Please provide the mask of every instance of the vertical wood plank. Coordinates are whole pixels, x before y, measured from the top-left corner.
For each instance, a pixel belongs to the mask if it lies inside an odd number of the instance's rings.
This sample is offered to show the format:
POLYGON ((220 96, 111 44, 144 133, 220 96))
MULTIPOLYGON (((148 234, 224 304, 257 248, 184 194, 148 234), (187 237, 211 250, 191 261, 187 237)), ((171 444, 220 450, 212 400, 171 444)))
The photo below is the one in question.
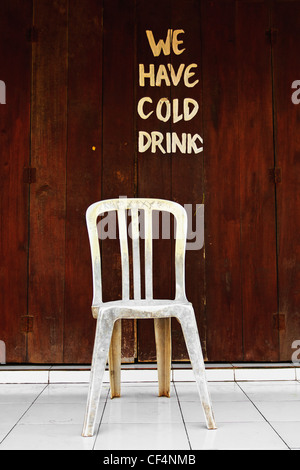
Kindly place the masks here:
POLYGON ((66 206, 65 312, 64 329, 64 363, 87 363, 91 361, 95 329, 95 321, 92 317, 90 308, 92 299, 92 276, 90 251, 85 220, 85 213, 88 205, 101 199, 102 126, 102 2, 97 0, 90 0, 83 2, 79 0, 69 1, 68 33, 68 143, 66 169, 67 173, 66 206))
MULTIPOLYGON (((297 344, 293 346, 293 342, 300 339, 300 313, 299 309, 300 301, 300 224, 299 220, 300 202, 299 196, 300 178, 300 157, 299 120, 300 104, 293 103, 292 94, 298 90, 292 87, 293 82, 300 79, 299 52, 300 30, 300 2, 275 1, 273 8, 273 22, 272 26, 277 33, 273 46, 274 68, 274 88, 276 133, 275 137, 276 147, 276 166, 281 169, 281 182, 276 185, 278 214, 278 254, 279 314, 283 320, 278 322, 280 338, 280 361, 290 361, 293 353, 298 348, 297 344)), ((299 98, 299 94, 295 94, 294 98, 299 98)))
MULTIPOLYGON (((202 118, 203 108, 202 99, 201 24, 200 3, 196 0, 190 0, 183 2, 177 0, 172 2, 172 30, 183 30, 179 37, 183 42, 180 46, 180 50, 185 49, 183 53, 177 55, 172 54, 171 60, 176 72, 183 63, 187 67, 191 64, 197 64, 190 70, 196 74, 187 81, 194 86, 186 86, 182 78, 177 86, 171 88, 172 100, 179 99, 179 116, 184 113, 184 106, 191 110, 195 105, 199 106, 198 112, 192 119, 186 120, 184 116, 177 122, 173 122, 175 114, 172 119, 172 130, 181 139, 183 134, 199 135, 203 139, 203 127, 202 118), (195 100, 191 103, 184 105, 186 99, 195 100)), ((172 199, 177 202, 187 207, 189 224, 188 231, 197 231, 197 225, 196 204, 203 203, 203 152, 196 153, 183 153, 177 148, 172 155, 172 199)), ((206 333, 205 329, 204 290, 205 281, 204 274, 204 249, 190 250, 192 240, 188 240, 186 256, 186 292, 188 300, 193 303, 205 356, 206 333)), ((188 360, 188 355, 180 326, 177 321, 172 321, 172 354, 173 360, 188 360)), ((197 137, 197 148, 202 145, 197 137)), ((197 236, 194 242, 199 241, 197 236)), ((197 247, 193 243, 193 248, 197 247)))
POLYGON ((205 170, 205 254, 206 288, 207 360, 211 361, 242 360, 243 356, 242 329, 242 317, 240 265, 240 172, 238 140, 238 82, 235 25, 235 1, 217 2, 204 1, 202 5, 203 75, 204 164, 205 170))
POLYGON ((277 311, 276 237, 275 200, 274 184, 269 178, 269 170, 274 164, 273 140, 272 99, 271 48, 265 32, 270 28, 269 5, 264 2, 242 2, 237 4, 237 37, 239 80, 238 86, 239 114, 240 193, 241 225, 241 245, 242 249, 241 268, 243 307, 243 327, 244 361, 278 361, 278 332, 274 325, 274 315, 277 311))
POLYGON ((54 363, 63 361, 64 284, 65 260, 65 202, 66 180, 66 142, 67 120, 67 0, 59 0, 55 2, 47 0, 34 0, 34 25, 38 32, 38 41, 33 43, 31 134, 31 165, 36 168, 36 184, 31 186, 30 201, 30 220, 29 299, 29 314, 33 316, 33 331, 28 340, 28 362, 54 363))
POLYGON ((28 196, 29 186, 24 180, 24 169, 30 165, 30 144, 29 140, 30 126, 30 95, 31 73, 31 44, 27 39, 29 30, 32 24, 32 0, 3 0, 0 7, 0 79, 6 84, 6 104, 0 104, 0 180, 1 184, 0 201, 1 220, 0 231, 1 236, 0 245, 0 340, 6 343, 6 362, 25 362, 27 334, 22 332, 22 317, 27 315, 27 267, 28 245, 28 196))
MULTIPOLYGON (((120 0, 104 0, 103 75, 103 152, 102 175, 102 199, 115 198, 121 196, 132 197, 134 193, 135 150, 134 133, 134 8, 134 2, 124 2, 120 0)), ((120 257, 114 254, 118 246, 118 240, 106 240, 102 243, 103 251, 103 263, 102 267, 104 299, 120 299, 121 270, 120 257)), ((123 362, 133 362, 135 357, 135 324, 133 320, 123 320, 122 325, 122 350, 123 362)))
MULTIPOLYGON (((161 80, 160 86, 152 86, 150 78, 145 77, 143 85, 140 85, 139 65, 143 65, 146 74, 150 72, 150 65, 154 65, 155 79, 160 64, 166 64, 170 62, 170 55, 164 55, 162 51, 159 56, 154 56, 146 34, 147 29, 152 32, 156 44, 161 39, 166 40, 168 30, 171 26, 171 0, 162 2, 155 0, 150 2, 140 0, 136 1, 136 60, 135 69, 136 77, 135 82, 136 104, 136 141, 138 142, 139 132, 145 132, 150 135, 152 131, 164 134, 171 131, 170 122, 163 122, 157 118, 155 110, 158 101, 162 98, 171 98, 171 87, 166 85, 166 80, 161 80), (145 103, 144 110, 145 114, 154 111, 147 119, 143 119, 138 113, 137 108, 140 98, 151 97, 152 103, 145 103)), ((142 147, 138 145, 137 158, 137 180, 139 197, 150 197, 166 199, 171 199, 171 155, 167 153, 163 154, 159 148, 153 148, 153 153, 151 146, 146 151, 142 151, 142 147)), ((171 251, 170 240, 153 240, 153 292, 154 298, 171 298, 171 251)), ((153 320, 140 320, 138 324, 138 361, 156 361, 156 350, 153 325, 153 320)))

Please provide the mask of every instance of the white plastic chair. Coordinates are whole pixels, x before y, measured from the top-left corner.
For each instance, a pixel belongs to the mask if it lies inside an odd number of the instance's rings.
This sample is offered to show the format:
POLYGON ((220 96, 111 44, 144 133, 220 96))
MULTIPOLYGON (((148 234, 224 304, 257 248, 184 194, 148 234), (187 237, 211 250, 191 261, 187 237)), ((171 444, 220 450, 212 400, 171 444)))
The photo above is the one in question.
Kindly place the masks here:
POLYGON ((82 436, 93 436, 104 372, 108 358, 109 362, 111 393, 112 398, 120 395, 121 341, 121 318, 137 319, 150 318, 154 319, 159 389, 159 396, 170 396, 171 344, 171 317, 176 317, 181 325, 196 381, 208 429, 216 429, 205 373, 205 369, 201 347, 193 306, 186 298, 185 287, 185 258, 187 227, 187 214, 184 208, 177 203, 159 199, 121 198, 96 202, 88 208, 86 215, 91 251, 93 278, 93 290, 92 313, 97 322, 85 418, 82 436), (160 211, 172 213, 176 221, 175 268, 176 293, 174 300, 163 300, 153 299, 152 265, 152 211, 160 211), (122 300, 102 302, 101 260, 97 222, 99 215, 110 211, 116 211, 118 218, 122 273, 122 300), (141 299, 141 279, 139 237, 139 212, 144 210, 145 238, 145 299, 141 299), (129 258, 126 210, 130 210, 133 266, 133 283, 134 299, 130 299, 129 258))

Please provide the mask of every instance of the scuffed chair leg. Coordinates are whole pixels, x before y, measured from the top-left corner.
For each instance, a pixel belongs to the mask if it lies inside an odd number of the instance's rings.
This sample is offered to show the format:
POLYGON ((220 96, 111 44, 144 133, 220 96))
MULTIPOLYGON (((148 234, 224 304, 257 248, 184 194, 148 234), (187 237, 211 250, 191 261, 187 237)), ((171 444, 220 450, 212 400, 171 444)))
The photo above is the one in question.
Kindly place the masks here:
POLYGON ((163 396, 170 397, 170 384, 171 362, 171 318, 156 318, 154 320, 155 336, 157 356, 158 381, 159 385, 159 396, 163 396))
POLYGON ((205 372, 205 368, 201 346, 201 345, 198 333, 197 325, 193 309, 192 308, 182 314, 179 318, 182 328, 186 344, 195 378, 203 409, 206 421, 207 429, 217 429, 215 421, 208 389, 205 372))
POLYGON ((87 437, 93 436, 98 407, 99 403, 103 377, 105 370, 109 349, 114 323, 112 317, 107 315, 99 315, 97 322, 95 340, 93 354, 88 397, 84 422, 82 433, 82 436, 87 437))
POLYGON ((109 352, 109 362, 110 382, 111 398, 120 397, 121 393, 121 375, 120 377, 121 371, 121 318, 115 322, 113 330, 111 342, 109 352))

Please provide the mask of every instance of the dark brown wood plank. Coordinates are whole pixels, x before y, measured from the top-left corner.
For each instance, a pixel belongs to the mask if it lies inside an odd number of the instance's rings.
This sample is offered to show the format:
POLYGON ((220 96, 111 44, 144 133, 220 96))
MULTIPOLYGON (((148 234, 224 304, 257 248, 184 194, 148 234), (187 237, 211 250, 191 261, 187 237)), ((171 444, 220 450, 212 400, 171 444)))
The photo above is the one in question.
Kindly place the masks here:
POLYGON ((269 5, 265 2, 240 2, 237 6, 237 38, 239 81, 238 86, 239 114, 240 193, 242 262, 241 266, 243 307, 243 327, 244 361, 278 361, 278 331, 274 326, 274 315, 277 311, 276 235, 275 208, 275 192, 274 185, 269 176, 269 170, 274 164, 273 141, 272 102, 271 48, 265 32, 269 29, 269 5))
MULTIPOLYGON (((205 328, 204 307, 205 296, 204 289, 205 285, 204 268, 204 250, 196 247, 200 236, 199 213, 196 206, 204 201, 203 175, 203 151, 188 153, 188 148, 183 152, 178 147, 172 155, 172 199, 186 207, 188 213, 189 227, 189 232, 196 231, 196 236, 193 241, 188 234, 186 258, 186 291, 188 300, 193 303, 205 356, 206 332, 205 328)), ((171 60, 175 70, 178 70, 183 63, 186 71, 191 64, 197 64, 189 70, 194 73, 185 85, 183 78, 176 86, 172 86, 171 93, 172 104, 175 99, 179 99, 179 117, 183 114, 181 119, 176 122, 177 118, 175 113, 172 122, 172 129, 182 141, 184 134, 194 136, 198 135, 203 139, 203 131, 202 114, 203 110, 202 99, 201 31, 201 15, 199 2, 195 0, 189 0, 184 2, 172 1, 172 31, 181 30, 185 31, 177 37, 184 42, 180 46, 180 50, 186 49, 181 54, 172 54, 171 60), (184 115, 185 106, 191 111, 198 106, 198 113, 191 119, 184 115), (194 100, 187 105, 186 99, 194 100)), ((172 334, 172 342, 173 360, 188 360, 188 355, 180 326, 177 321, 173 321, 172 334)), ((196 141, 197 148, 201 149, 202 144, 197 136, 196 141)))
POLYGON ((68 34, 68 132, 67 167, 66 222, 65 312, 64 329, 64 363, 87 363, 91 361, 96 321, 91 314, 92 291, 91 260, 85 218, 86 209, 92 203, 101 199, 102 126, 102 2, 97 0, 90 0, 83 2, 79 0, 74 0, 69 3, 68 34))
POLYGON ((212 361, 238 361, 243 359, 242 317, 240 263, 240 171, 238 137, 238 128, 237 61, 235 27, 235 1, 217 2, 204 1, 202 5, 202 34, 203 100, 205 195, 205 256, 206 286, 206 342, 207 360, 212 361))
MULTIPOLYGON (((160 65, 167 66, 170 61, 170 55, 166 55, 162 52, 155 57, 145 31, 151 31, 156 45, 160 39, 166 40, 168 30, 171 26, 171 1, 161 2, 157 0, 150 2, 139 0, 136 7, 136 79, 135 83, 136 91, 136 139, 138 143, 139 132, 146 132, 149 136, 153 132, 159 132, 164 136, 163 149, 165 145, 165 134, 171 130, 170 120, 165 122, 157 118, 156 107, 161 98, 171 99, 171 88, 163 78, 156 87, 157 73, 160 65), (145 77, 144 82, 140 83, 139 64, 143 65, 145 73, 150 73, 150 65, 154 66, 155 82, 153 87, 150 78, 145 77), (145 97, 150 98, 152 103, 145 102, 144 113, 154 112, 146 119, 142 118, 137 110, 138 102, 145 97)), ((171 154, 162 152, 160 147, 150 147, 144 152, 142 147, 138 145, 137 154, 138 196, 167 199, 171 199, 171 154)), ((155 298, 170 298, 172 294, 171 253, 170 240, 158 240, 153 241, 153 289, 155 298)), ((140 320, 138 324, 138 361, 156 361, 156 350, 152 320, 140 320)))
POLYGON ((300 104, 294 104, 292 100, 292 94, 296 92, 293 99, 297 103, 297 88, 292 88, 293 81, 300 80, 299 50, 300 32, 300 2, 275 1, 273 8, 273 26, 276 35, 273 46, 274 68, 275 115, 276 123, 276 166, 281 169, 281 182, 276 185, 278 214, 278 278, 279 284, 280 346, 280 360, 287 361, 291 360, 293 351, 299 359, 297 352, 299 343, 293 346, 293 342, 300 340, 300 313, 299 309, 300 301, 300 234, 299 214, 300 210, 299 190, 300 184, 300 157, 299 120, 300 104))
MULTIPOLYGON (((134 2, 125 2, 121 0, 104 0, 103 74, 103 153, 102 176, 102 199, 117 198, 121 196, 130 197, 134 196, 135 169, 134 112, 134 24, 134 2)), ((103 262, 102 266, 104 299, 118 299, 121 295, 121 278, 120 259, 118 255, 118 240, 105 240, 102 244, 103 252, 103 262)), ((132 362, 136 356, 135 345, 135 326, 133 320, 123 320, 122 325, 122 352, 123 362, 132 362)))
POLYGON ((33 331, 28 340, 28 362, 54 363, 63 361, 64 284, 65 258, 65 208, 66 174, 67 96, 67 0, 61 0, 54 2, 47 0, 34 1, 34 25, 38 32, 38 40, 33 45, 33 61, 31 131, 31 165, 36 168, 36 184, 32 185, 30 197, 30 245, 29 314, 33 316, 33 331))
POLYGON ((6 356, 7 362, 26 362, 26 347, 27 335, 22 332, 24 324, 22 318, 27 315, 27 267, 28 245, 28 184, 23 180, 24 168, 29 167, 30 157, 29 135, 30 131, 30 95, 31 73, 31 44, 27 40, 27 35, 32 23, 32 0, 3 0, 0 7, 0 79, 6 84, 6 104, 0 104, 0 166, 1 194, 0 198, 1 224, 0 231, 1 235, 0 248, 0 339, 6 343, 6 356))

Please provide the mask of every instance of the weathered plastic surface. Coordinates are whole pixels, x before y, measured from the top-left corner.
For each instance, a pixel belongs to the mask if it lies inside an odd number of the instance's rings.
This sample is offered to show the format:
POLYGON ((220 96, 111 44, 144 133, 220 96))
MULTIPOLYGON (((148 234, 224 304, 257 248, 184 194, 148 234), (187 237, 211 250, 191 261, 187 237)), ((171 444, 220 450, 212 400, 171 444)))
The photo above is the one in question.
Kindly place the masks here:
POLYGON ((120 336, 120 318, 151 318, 155 319, 155 332, 158 355, 158 374, 160 391, 159 395, 169 396, 169 390, 171 359, 169 318, 176 317, 181 324, 199 393, 208 429, 216 429, 205 373, 205 369, 200 341, 193 306, 186 298, 185 287, 185 256, 187 229, 187 214, 184 208, 176 202, 157 199, 121 198, 96 202, 88 208, 86 215, 91 251, 93 275, 93 290, 92 313, 97 320, 96 334, 95 338, 88 397, 82 436, 90 436, 94 435, 94 428, 98 407, 103 377, 108 356, 111 375, 111 397, 120 396, 120 356, 119 352, 120 336), (153 299, 152 264, 152 210, 159 211, 165 211, 173 214, 176 220, 175 265, 176 291, 174 300, 161 300, 153 299), (100 214, 113 210, 118 212, 119 231, 122 265, 122 300, 107 302, 102 302, 101 257, 98 235, 97 219, 100 214), (138 223, 138 212, 144 210, 145 220, 145 299, 141 299, 141 283, 138 223), (133 282, 134 288, 134 299, 130 299, 129 268, 129 258, 126 216, 127 209, 131 210, 132 224, 133 282))

